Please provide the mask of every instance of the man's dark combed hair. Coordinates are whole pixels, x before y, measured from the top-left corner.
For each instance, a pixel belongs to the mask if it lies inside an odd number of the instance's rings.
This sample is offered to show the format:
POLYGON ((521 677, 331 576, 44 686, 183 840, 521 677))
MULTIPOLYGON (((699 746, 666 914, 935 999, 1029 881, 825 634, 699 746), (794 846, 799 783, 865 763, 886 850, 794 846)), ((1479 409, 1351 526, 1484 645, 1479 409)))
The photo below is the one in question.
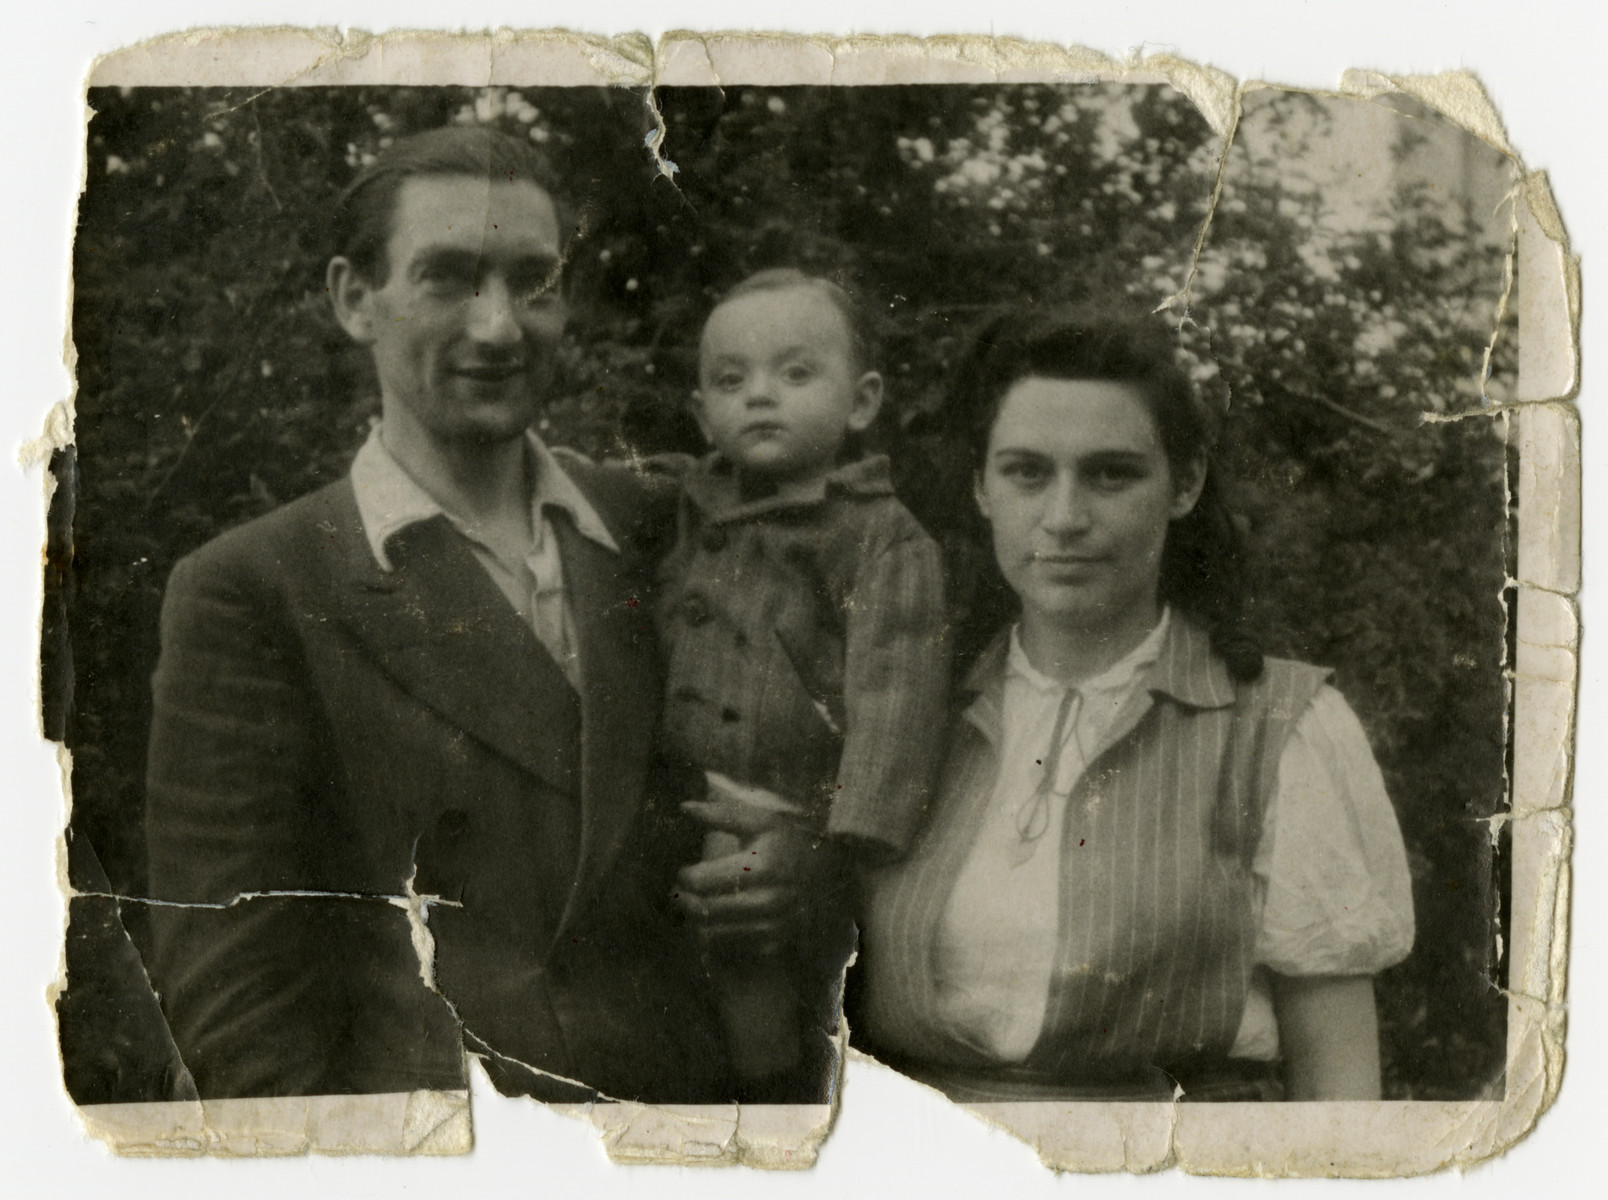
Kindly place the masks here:
POLYGON ((981 470, 1000 405, 1012 386, 1024 379, 1101 380, 1133 385, 1146 400, 1174 478, 1182 478, 1196 461, 1207 464, 1201 496, 1189 514, 1172 522, 1166 537, 1160 575, 1161 598, 1189 615, 1211 635, 1213 646, 1235 679, 1250 682, 1261 675, 1263 653, 1259 641, 1247 632, 1243 620, 1249 582, 1244 547, 1224 494, 1221 468, 1214 460, 1215 439, 1212 418, 1178 363, 1176 335, 1153 314, 1110 315, 1011 310, 996 316, 980 331, 956 378, 945 412, 950 435, 968 446, 974 469, 981 470))
POLYGON ((335 252, 349 260, 363 277, 382 285, 389 271, 385 256, 397 196, 403 184, 412 177, 465 176, 536 184, 553 200, 563 236, 567 238, 571 224, 555 172, 544 155, 529 142, 480 125, 454 125, 400 138, 354 178, 339 198, 334 224, 335 252))

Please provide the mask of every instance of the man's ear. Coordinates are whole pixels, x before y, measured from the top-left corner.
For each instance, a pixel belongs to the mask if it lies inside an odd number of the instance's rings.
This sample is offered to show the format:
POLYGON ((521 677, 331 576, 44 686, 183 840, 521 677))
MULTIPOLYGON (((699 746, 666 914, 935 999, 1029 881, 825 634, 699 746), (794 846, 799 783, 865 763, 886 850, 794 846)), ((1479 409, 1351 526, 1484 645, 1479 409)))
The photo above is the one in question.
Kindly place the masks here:
POLYGON ((877 371, 867 371, 856 381, 854 399, 847 420, 847 427, 850 432, 862 432, 870 427, 877 417, 883 401, 884 385, 882 376, 877 371))
POLYGON ((1169 520, 1176 520, 1188 515, 1194 508, 1199 499, 1205 483, 1207 471, 1207 460, 1203 457, 1196 457, 1175 481, 1175 490, 1173 500, 1169 508, 1169 520))
POLYGON ((713 436, 707 420, 700 392, 695 389, 690 393, 688 408, 693 418, 705 439, 706 443, 713 445, 713 436))
POLYGON ((348 258, 336 255, 329 263, 326 274, 326 287, 336 319, 345 331, 358 343, 368 345, 374 341, 373 286, 348 258))

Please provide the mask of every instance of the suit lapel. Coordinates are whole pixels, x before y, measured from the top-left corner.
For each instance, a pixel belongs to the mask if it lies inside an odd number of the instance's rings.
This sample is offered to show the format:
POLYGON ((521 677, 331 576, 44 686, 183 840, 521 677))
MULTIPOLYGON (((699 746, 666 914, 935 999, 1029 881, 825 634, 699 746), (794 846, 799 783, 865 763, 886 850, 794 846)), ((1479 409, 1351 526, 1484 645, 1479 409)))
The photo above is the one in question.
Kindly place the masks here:
POLYGON ((644 784, 658 729, 660 676, 648 606, 624 559, 579 534, 565 513, 549 512, 563 557, 567 603, 576 633, 581 677, 581 773, 582 827, 576 883, 560 923, 560 933, 572 923, 607 878, 642 809, 644 784))
MULTIPOLYGON (((582 685, 579 696, 525 621, 521 620, 444 517, 422 522, 397 534, 387 545, 395 570, 383 573, 370 552, 348 481, 335 524, 345 565, 334 616, 357 637, 382 669, 411 695, 472 736, 563 792, 581 798, 580 850, 576 874, 555 939, 573 924, 607 879, 643 808, 644 785, 656 742, 662 679, 647 599, 628 555, 615 554, 577 532, 565 512, 549 509, 564 565, 566 600, 576 635, 582 685)), ((602 500, 583 473, 570 473, 595 504, 602 500)), ((610 523, 617 541, 629 532, 610 523)))
POLYGON ((373 655, 380 666, 411 695, 484 744, 568 795, 578 792, 575 747, 581 735, 581 710, 575 691, 527 624, 518 616, 444 516, 409 527, 391 539, 388 548, 395 570, 382 573, 363 543, 361 554, 354 554, 344 598, 343 621, 373 655))

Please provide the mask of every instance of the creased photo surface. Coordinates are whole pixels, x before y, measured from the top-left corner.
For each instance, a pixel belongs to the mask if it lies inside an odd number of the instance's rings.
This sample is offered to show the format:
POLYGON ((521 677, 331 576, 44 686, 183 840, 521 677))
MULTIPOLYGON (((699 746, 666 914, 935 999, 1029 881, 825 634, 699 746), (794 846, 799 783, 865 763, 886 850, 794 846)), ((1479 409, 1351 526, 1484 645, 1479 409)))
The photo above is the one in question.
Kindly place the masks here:
MULTIPOLYGON (((470 1077, 591 1120, 616 1159, 808 1167, 830 1127, 848 1054, 872 1057, 1027 1140, 1057 1169, 1394 1175, 1476 1160, 1522 1137, 1558 1086, 1578 576, 1577 271, 1543 178, 1518 161, 1474 80, 1350 76, 1338 93, 1244 85, 1167 58, 1129 65, 1028 46, 983 63, 918 43, 840 43, 828 74, 808 41, 691 37, 595 44, 553 35, 500 41, 490 86, 456 65, 475 40, 400 39, 387 65, 361 47, 282 88, 159 44, 103 62, 92 80, 72 281, 77 390, 70 442, 56 451, 42 656, 45 727, 71 751, 66 978, 56 1001, 65 1083, 92 1132, 128 1154, 468 1151, 470 1077)), ((259 48, 311 54, 289 34, 260 34, 259 48)))

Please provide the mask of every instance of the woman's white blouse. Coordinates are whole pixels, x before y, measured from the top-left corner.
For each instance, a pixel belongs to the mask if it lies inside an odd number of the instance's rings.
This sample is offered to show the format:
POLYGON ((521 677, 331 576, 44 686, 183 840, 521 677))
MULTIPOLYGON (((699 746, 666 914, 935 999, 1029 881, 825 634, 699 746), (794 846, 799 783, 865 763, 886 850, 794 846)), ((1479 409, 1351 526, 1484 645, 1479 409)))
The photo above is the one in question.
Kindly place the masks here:
MULTIPOLYGON (((1030 665, 1013 631, 1004 688, 1000 764, 987 817, 947 904, 933 951, 940 1014, 951 1035, 1005 1064, 1026 1059, 1042 1028, 1056 955, 1060 909, 1061 833, 1067 799, 1087 765, 1085 760, 1161 652, 1169 618, 1165 613, 1154 631, 1120 663, 1078 686, 1064 717, 1060 761, 1049 745, 1068 690, 1030 665), (1053 784, 1042 789, 1046 764, 1058 766, 1053 784)), ((1410 877, 1396 818, 1363 730, 1339 692, 1325 685, 1296 723, 1280 757, 1277 786, 1266 811, 1253 869, 1260 912, 1256 965, 1284 975, 1369 975, 1403 959, 1411 948, 1414 930, 1410 877)), ((1256 972, 1231 1056, 1269 1060, 1278 1057, 1278 1033, 1265 971, 1256 972)))

